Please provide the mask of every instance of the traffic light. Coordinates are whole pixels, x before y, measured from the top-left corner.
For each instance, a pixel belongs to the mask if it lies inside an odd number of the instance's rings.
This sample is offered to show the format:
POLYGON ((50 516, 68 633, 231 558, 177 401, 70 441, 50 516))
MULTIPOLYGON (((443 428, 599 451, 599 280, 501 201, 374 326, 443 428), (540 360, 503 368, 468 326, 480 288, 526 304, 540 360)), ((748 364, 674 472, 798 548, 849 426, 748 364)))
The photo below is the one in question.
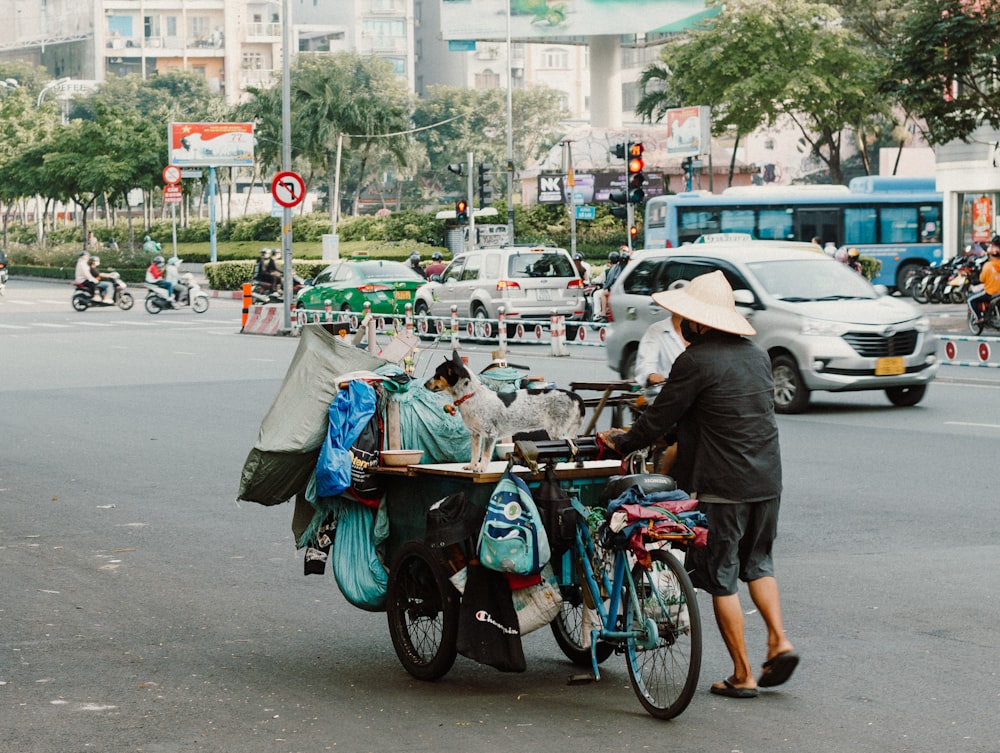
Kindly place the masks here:
POLYGON ((628 193, 624 190, 612 191, 609 194, 609 199, 612 204, 609 212, 615 217, 622 220, 627 221, 628 213, 628 193))
POLYGON ((467 200, 461 199, 456 202, 455 206, 456 220, 460 223, 467 223, 469 218, 467 200))
POLYGON ((464 165, 461 163, 452 163, 447 165, 447 169, 451 172, 461 177, 464 173, 464 165))
POLYGON ((493 179, 491 172, 493 167, 492 163, 480 163, 478 167, 478 187, 480 208, 486 207, 491 205, 493 200, 493 187, 490 185, 493 179))
POLYGON ((627 155, 627 144, 623 143, 619 143, 609 150, 609 151, 617 157, 618 159, 625 160, 627 155))
POLYGON ((631 248, 635 249, 638 239, 638 231, 637 226, 633 225, 629 227, 630 245, 631 248))
POLYGON ((631 204, 641 204, 645 197, 643 186, 645 179, 643 172, 644 166, 643 156, 644 148, 641 143, 634 143, 629 145, 629 157, 627 166, 628 174, 628 199, 631 204))

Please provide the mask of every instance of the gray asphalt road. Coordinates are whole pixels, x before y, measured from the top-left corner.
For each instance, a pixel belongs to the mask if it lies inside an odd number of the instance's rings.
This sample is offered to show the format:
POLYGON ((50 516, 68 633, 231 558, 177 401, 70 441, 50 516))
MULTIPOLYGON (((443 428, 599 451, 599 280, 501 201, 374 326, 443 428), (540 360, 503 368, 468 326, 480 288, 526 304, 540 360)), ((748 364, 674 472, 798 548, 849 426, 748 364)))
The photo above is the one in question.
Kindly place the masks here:
MULTIPOLYGON (((16 313, 10 288, 0 311, 0 713, 5 750, 33 753, 98 751, 282 753, 286 751, 433 751, 672 750, 718 752, 998 751, 996 626, 1000 620, 999 519, 987 479, 1000 449, 1000 400, 996 385, 939 381, 916 409, 895 409, 878 393, 820 398, 809 414, 780 418, 786 489, 777 555, 788 631, 804 659, 791 683, 750 702, 709 696, 707 686, 729 671, 705 601, 706 655, 701 686, 690 708, 675 722, 659 723, 644 713, 630 691, 623 660, 611 657, 600 685, 566 685, 572 669, 544 629, 524 639, 529 671, 509 676, 461 660, 440 683, 420 683, 404 673, 392 650, 384 617, 347 606, 330 575, 305 577, 290 532, 291 509, 235 503, 240 468, 287 367, 294 340, 235 335, 240 303, 213 305, 207 315, 89 312, 16 313)), ((538 358, 531 363, 556 381, 607 376, 597 354, 575 360, 538 358)), ((762 660, 763 633, 748 601, 750 643, 756 661, 762 660)), ((428 367, 440 353, 425 349, 428 367)))

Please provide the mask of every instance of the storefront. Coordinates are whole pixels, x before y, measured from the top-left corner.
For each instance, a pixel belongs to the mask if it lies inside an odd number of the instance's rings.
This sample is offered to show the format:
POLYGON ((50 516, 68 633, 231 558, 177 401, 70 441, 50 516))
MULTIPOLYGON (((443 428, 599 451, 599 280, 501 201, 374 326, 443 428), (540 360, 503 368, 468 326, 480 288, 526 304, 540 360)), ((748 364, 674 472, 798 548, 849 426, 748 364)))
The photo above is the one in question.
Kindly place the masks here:
POLYGON ((981 128, 970 135, 968 143, 955 141, 936 149, 936 181, 938 190, 943 194, 943 248, 945 259, 962 252, 970 244, 988 242, 992 236, 1000 233, 1000 131, 987 128, 981 128))

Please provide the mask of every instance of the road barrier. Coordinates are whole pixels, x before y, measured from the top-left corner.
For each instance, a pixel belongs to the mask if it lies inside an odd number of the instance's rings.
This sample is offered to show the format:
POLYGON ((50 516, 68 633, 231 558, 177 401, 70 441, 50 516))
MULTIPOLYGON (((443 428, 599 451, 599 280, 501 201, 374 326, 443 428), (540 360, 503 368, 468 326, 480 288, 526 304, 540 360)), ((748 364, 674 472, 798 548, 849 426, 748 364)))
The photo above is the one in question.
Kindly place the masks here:
POLYGON ((605 347, 606 329, 600 325, 566 323, 565 317, 553 314, 548 321, 509 321, 501 308, 496 319, 458 317, 457 307, 453 307, 449 316, 414 315, 408 303, 403 314, 392 316, 371 314, 369 304, 363 312, 334 311, 328 304, 323 311, 298 309, 294 313, 293 323, 294 335, 304 324, 345 322, 353 333, 368 319, 373 323, 375 336, 393 337, 397 332, 408 331, 424 339, 447 340, 453 348, 458 348, 462 342, 497 343, 501 350, 509 344, 549 346, 551 356, 569 356, 568 345, 605 347))
POLYGON ((945 359, 941 361, 941 365, 987 368, 1000 368, 1000 363, 992 361, 1000 354, 1000 338, 996 337, 966 336, 938 335, 938 340, 944 344, 945 359), (959 358, 960 355, 966 356, 971 343, 974 347, 974 355, 972 360, 963 360, 959 358))
POLYGON ((243 297, 241 328, 245 328, 248 320, 250 307, 252 304, 252 283, 244 283, 242 286, 242 299, 243 297))
POLYGON ((279 335, 283 312, 281 305, 249 305, 245 323, 240 331, 245 334, 279 335))

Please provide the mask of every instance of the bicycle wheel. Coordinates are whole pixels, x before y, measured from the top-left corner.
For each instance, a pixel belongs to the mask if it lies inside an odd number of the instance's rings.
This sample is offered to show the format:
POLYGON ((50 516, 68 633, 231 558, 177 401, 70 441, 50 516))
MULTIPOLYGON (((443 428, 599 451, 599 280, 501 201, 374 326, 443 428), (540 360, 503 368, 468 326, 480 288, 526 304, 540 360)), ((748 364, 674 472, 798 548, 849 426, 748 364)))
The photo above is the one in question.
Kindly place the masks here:
POLYGON ((638 565, 633 568, 631 582, 627 581, 623 612, 628 618, 623 622, 635 629, 645 629, 645 634, 628 639, 626 651, 628 668, 634 692, 647 712, 660 719, 670 719, 680 714, 688 705, 695 691, 700 671, 702 648, 702 635, 700 617, 694 589, 686 572, 678 560, 666 550, 651 550, 652 566, 648 571, 638 565), (632 603, 640 605, 641 621, 637 621, 632 613, 632 603))
POLYGON ((422 680, 435 680, 446 674, 454 663, 457 653, 456 643, 458 626, 459 594, 447 577, 433 550, 421 541, 410 541, 402 546, 395 558, 388 579, 386 610, 390 634, 395 651, 404 668, 413 676, 422 680))
MULTIPOLYGON (((585 634, 589 632, 591 625, 599 618, 595 610, 586 606, 583 596, 583 587, 574 584, 560 587, 563 600, 559 612, 550 624, 553 635, 559 647, 567 658, 575 665, 584 668, 591 668, 591 649, 585 642, 585 634)), ((604 642, 598 642, 596 649, 596 657, 599 664, 605 661, 613 652, 614 645, 604 642)))

